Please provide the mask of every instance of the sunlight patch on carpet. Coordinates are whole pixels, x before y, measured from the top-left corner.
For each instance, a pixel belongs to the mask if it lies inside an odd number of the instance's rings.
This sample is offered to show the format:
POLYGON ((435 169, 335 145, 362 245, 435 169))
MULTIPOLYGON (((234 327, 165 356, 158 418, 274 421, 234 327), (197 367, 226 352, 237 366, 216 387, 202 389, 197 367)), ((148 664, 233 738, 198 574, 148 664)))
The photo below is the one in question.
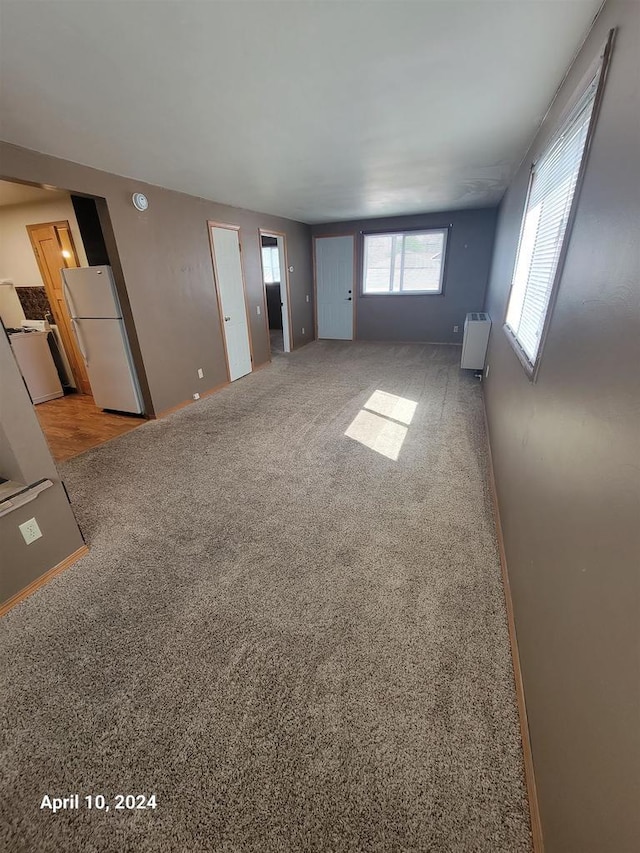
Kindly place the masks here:
POLYGON ((362 408, 408 426, 410 425, 417 407, 417 402, 384 391, 376 390, 367 401, 362 408))
POLYGON ((417 402, 376 389, 346 430, 345 435, 393 461, 397 461, 401 449, 417 407, 417 402))

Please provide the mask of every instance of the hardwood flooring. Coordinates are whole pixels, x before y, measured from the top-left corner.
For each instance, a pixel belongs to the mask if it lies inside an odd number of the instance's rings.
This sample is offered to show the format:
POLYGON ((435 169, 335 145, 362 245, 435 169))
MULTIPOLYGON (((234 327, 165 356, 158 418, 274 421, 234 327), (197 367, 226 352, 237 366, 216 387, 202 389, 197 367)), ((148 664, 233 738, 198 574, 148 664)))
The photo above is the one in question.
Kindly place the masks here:
POLYGON ((36 405, 35 410, 55 461, 61 462, 78 455, 121 434, 131 431, 146 421, 142 417, 109 413, 97 408, 91 395, 71 394, 58 399, 36 405))

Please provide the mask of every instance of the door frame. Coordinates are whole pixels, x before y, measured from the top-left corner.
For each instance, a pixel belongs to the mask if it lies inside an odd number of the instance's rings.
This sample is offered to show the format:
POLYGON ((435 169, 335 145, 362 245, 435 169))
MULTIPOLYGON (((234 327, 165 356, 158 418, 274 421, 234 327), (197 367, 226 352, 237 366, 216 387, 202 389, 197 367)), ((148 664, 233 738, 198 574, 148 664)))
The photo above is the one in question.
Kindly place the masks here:
POLYGON ((218 282, 219 280, 212 228, 221 228, 237 232, 238 240, 243 295, 251 364, 251 372, 254 372, 254 356, 251 329, 251 320, 248 303, 241 235, 241 226, 207 219, 207 227, 212 263, 215 294, 218 308, 219 322, 224 351, 227 376, 227 381, 231 383, 227 346, 226 334, 224 326, 224 317, 218 282))
MULTIPOLYGON (((25 226, 49 303, 51 307, 53 318, 59 326, 53 310, 53 305, 59 303, 51 291, 51 287, 43 270, 43 264, 34 235, 35 230, 52 227, 62 253, 58 229, 63 228, 67 231, 69 242, 77 268, 81 266, 74 240, 69 220, 53 221, 29 224, 25 226)), ((62 300, 61 309, 66 315, 66 319, 70 332, 72 353, 67 352, 67 343, 65 339, 68 329, 59 329, 66 355, 76 388, 76 392, 85 395, 92 396, 88 375, 85 368, 85 376, 78 373, 76 362, 82 367, 83 363, 83 355, 78 342, 73 340, 74 333, 66 300, 62 300), (84 390, 83 385, 89 385, 89 391, 84 390)), ((65 263, 64 268, 69 268, 65 263)))
POLYGON ((316 340, 321 340, 318 335, 318 310, 317 312, 318 298, 317 293, 316 240, 336 237, 351 237, 353 241, 353 288, 352 292, 353 302, 352 333, 352 341, 356 341, 357 327, 357 315, 358 293, 359 289, 357 279, 357 244, 356 235, 352 232, 340 232, 336 233, 325 233, 313 235, 312 244, 312 256, 314 299, 314 332, 316 340))
POLYGON ((136 323, 130 303, 127 285, 121 263, 118 243, 112 224, 107 200, 105 196, 56 184, 22 178, 8 171, 0 171, 0 180, 14 184, 61 192, 69 196, 73 207, 72 197, 76 196, 91 199, 95 202, 100 227, 106 247, 108 260, 112 270, 123 314, 124 324, 145 407, 144 416, 149 419, 155 419, 157 415, 150 389, 145 362, 142 355, 136 323))
MULTIPOLYGON (((263 301, 265 317, 265 325, 269 350, 269 359, 272 360, 268 317, 266 294, 266 286, 262 256, 262 237, 274 237, 283 241, 283 253, 285 264, 284 276, 285 280, 280 282, 280 287, 284 284, 286 291, 286 300, 287 304, 286 319, 288 328, 289 346, 289 352, 293 351, 295 347, 294 340, 291 307, 291 292, 289 274, 289 263, 287 243, 287 236, 285 232, 279 231, 273 229, 259 228, 258 233, 258 241, 260 257, 260 263, 263 286, 263 301)), ((285 321, 285 313, 280 306, 283 322, 285 321)))

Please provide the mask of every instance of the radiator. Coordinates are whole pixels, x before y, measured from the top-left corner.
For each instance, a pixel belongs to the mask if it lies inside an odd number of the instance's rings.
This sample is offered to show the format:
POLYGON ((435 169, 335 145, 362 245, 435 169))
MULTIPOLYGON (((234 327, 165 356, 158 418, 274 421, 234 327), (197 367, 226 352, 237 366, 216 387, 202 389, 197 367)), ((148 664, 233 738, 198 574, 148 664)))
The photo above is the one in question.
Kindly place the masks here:
POLYGON ((487 313, 468 313, 465 320, 461 364, 461 368, 483 371, 491 326, 491 319, 487 313))

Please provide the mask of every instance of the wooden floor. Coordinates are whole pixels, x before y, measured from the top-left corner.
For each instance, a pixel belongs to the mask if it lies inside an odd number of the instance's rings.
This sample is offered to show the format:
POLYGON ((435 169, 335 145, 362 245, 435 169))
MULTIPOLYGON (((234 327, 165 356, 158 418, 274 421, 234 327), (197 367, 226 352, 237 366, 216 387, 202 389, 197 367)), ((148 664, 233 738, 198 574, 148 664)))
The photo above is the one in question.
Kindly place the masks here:
POLYGON ((52 453, 57 462, 65 461, 113 438, 129 431, 145 423, 145 419, 141 417, 108 413, 96 407, 91 395, 71 394, 58 399, 36 405, 35 410, 52 453))

